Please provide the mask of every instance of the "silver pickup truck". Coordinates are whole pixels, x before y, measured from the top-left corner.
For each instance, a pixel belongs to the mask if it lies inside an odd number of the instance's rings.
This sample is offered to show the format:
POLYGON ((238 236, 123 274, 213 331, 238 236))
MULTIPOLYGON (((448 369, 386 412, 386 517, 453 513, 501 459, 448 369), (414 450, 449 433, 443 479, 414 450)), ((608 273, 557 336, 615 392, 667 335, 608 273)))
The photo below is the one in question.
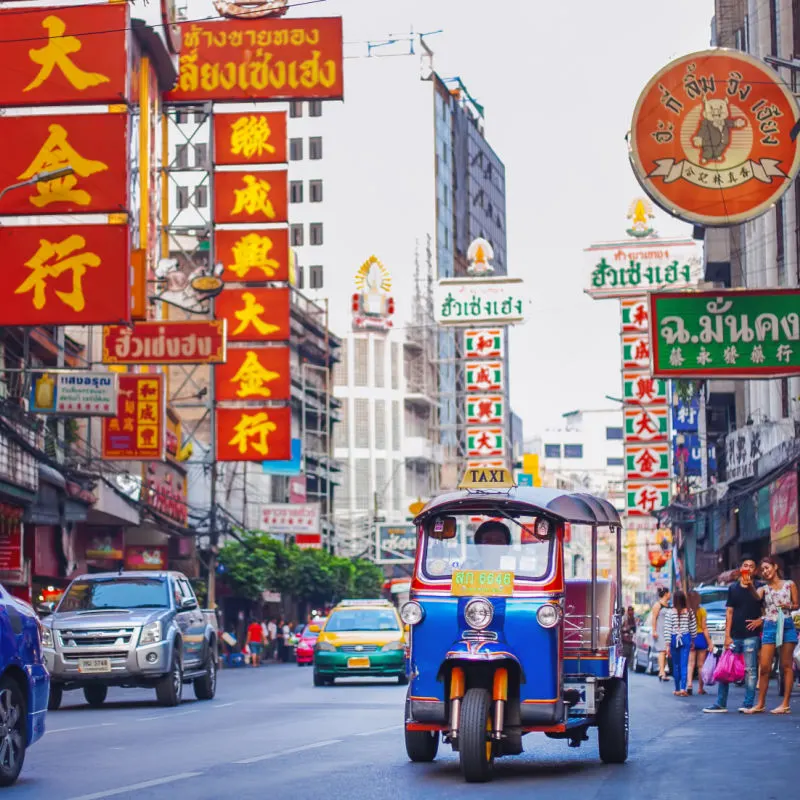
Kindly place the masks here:
POLYGON ((183 684, 193 682, 196 697, 204 701, 215 696, 217 673, 217 627, 214 612, 202 610, 187 578, 179 572, 121 572, 81 575, 72 581, 52 615, 43 620, 43 649, 45 664, 51 676, 49 710, 59 708, 65 690, 81 688, 88 703, 96 707, 104 703, 109 686, 136 687, 154 687, 160 704, 172 707, 181 702, 183 684))

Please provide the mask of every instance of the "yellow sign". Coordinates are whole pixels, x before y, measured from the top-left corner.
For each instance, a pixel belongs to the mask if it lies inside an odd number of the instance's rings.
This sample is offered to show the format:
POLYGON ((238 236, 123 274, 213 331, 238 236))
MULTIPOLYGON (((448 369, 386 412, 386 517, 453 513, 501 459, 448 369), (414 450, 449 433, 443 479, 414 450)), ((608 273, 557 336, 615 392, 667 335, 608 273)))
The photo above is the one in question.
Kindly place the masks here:
POLYGON ((499 467, 495 468, 468 468, 464 474, 459 485, 459 489, 509 489, 515 486, 512 475, 508 469, 504 467, 499 467))
POLYGON ((475 570, 458 570, 453 572, 451 584, 451 595, 456 596, 511 596, 513 592, 514 573, 509 571, 475 570))

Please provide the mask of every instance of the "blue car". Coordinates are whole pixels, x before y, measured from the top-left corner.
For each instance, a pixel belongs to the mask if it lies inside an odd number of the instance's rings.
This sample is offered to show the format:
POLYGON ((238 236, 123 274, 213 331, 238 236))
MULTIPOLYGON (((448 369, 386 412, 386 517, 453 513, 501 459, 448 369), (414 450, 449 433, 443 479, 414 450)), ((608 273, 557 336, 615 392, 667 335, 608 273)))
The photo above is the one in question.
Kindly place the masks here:
POLYGON ((42 658, 40 623, 32 607, 14 597, 0 585, 0 786, 9 786, 15 782, 22 768, 27 747, 39 740, 44 735, 50 680, 42 658))

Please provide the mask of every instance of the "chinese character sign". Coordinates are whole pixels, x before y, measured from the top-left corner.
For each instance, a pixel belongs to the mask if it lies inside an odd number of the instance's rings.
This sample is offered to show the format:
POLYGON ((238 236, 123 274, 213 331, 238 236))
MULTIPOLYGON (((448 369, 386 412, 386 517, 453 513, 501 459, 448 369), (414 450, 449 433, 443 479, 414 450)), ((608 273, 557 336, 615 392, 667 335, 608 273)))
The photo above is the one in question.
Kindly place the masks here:
POLYGON ((800 290, 795 289, 777 290, 716 291, 685 293, 657 293, 650 296, 653 324, 651 335, 654 374, 664 376, 687 376, 731 378, 767 377, 800 373, 800 290))
POLYGON ((472 457, 487 457, 489 458, 504 455, 505 449, 505 439, 503 427, 497 428, 466 428, 467 450, 467 456, 472 457))
POLYGON ((503 362, 467 362, 465 367, 466 391, 476 393, 489 393, 502 391, 504 383, 504 377, 503 362))
POLYGON ((128 114, 110 114, 17 116, 0 116, 0 141, 14 143, 0 152, 0 188, 28 180, 40 173, 70 167, 72 174, 6 193, 0 201, 0 214, 52 214, 102 212, 122 212, 128 208, 128 155, 128 114))
POLYGON ((329 18, 280 20, 276 19, 233 20, 181 24, 183 39, 180 60, 180 71, 177 87, 166 95, 167 101, 203 100, 232 101, 294 99, 343 99, 342 42, 342 21, 340 17, 329 18))
POLYGON ((163 375, 158 373, 132 374, 134 373, 119 374, 118 408, 117 417, 103 420, 103 458, 109 460, 160 460, 164 458, 165 444, 165 395, 163 375))
POLYGON ((108 325, 103 327, 103 364, 192 364, 224 362, 226 355, 225 320, 199 320, 195 321, 151 321, 137 322, 132 325, 108 325))
POLYGON ((648 334, 644 333, 637 335, 623 335, 622 340, 622 358, 623 368, 628 369, 649 369, 650 363, 650 346, 648 334))
POLYGON ((669 504, 669 495, 670 485, 669 481, 659 482, 642 482, 628 481, 626 485, 626 511, 629 516, 649 516, 655 511, 665 507, 669 504))
POLYGON ((0 252, 3 256, 2 279, 0 283, 0 304, 3 325, 35 326, 40 325, 79 325, 124 322, 130 320, 129 230, 126 225, 77 225, 73 226, 40 226, 0 227, 0 252))
POLYGON ((286 222, 288 218, 288 196, 287 170, 258 171, 214 172, 214 222, 219 223, 228 223, 261 224, 286 222))
POLYGON ((672 215, 700 225, 726 226, 752 219, 767 211, 791 185, 800 165, 800 145, 792 131, 800 113, 794 96, 781 77, 763 61, 738 50, 712 49, 687 55, 668 64, 650 80, 636 104, 629 137, 631 163, 637 178, 649 196, 672 215))
POLYGON ((471 395, 466 397, 466 423, 474 425, 503 425, 505 401, 503 395, 471 395))
POLYGON ((251 289, 225 289, 216 299, 216 318, 227 320, 227 341, 289 341, 290 296, 288 288, 253 288, 251 289))
POLYGON ((257 407, 236 409, 220 408, 216 409, 216 457, 218 461, 285 461, 291 459, 291 409, 287 407, 276 408, 257 407))
POLYGON ((216 399, 220 401, 261 400, 280 401, 289 400, 291 395, 290 352, 289 347, 252 347, 229 349, 226 363, 218 366, 215 371, 216 389, 216 399))
POLYGON ((219 165, 240 165, 282 163, 287 162, 287 125, 285 112, 258 112, 238 114, 217 114, 213 115, 214 137, 214 164, 219 165))
POLYGON ((669 477, 669 444, 664 442, 645 445, 627 445, 625 449, 626 469, 626 476, 627 480, 634 479, 644 480, 664 479, 669 477))
POLYGON ((215 231, 214 242, 216 255, 214 263, 221 263, 224 268, 221 278, 228 282, 283 282, 289 280, 289 244, 288 231, 285 227, 275 229, 236 230, 224 229, 215 231))
POLYGON ((678 404, 672 407, 672 427, 675 432, 696 432, 698 429, 698 420, 700 405, 700 401, 698 396, 694 395, 688 402, 682 398, 678 400, 678 404))
POLYGON ((130 25, 128 6, 124 3, 56 8, 10 8, 0 10, 0 28, 3 40, 0 49, 0 72, 4 76, 0 86, 0 106, 24 106, 123 103, 128 99, 128 40, 130 25))
POLYGON ((625 442, 640 442, 666 441, 668 428, 668 410, 664 407, 642 408, 630 406, 624 409, 624 424, 625 442))
POLYGON ((475 330, 469 329, 464 332, 465 351, 463 356, 468 359, 495 359, 503 357, 503 329, 481 329, 475 330))
POLYGON ((623 372, 623 397, 626 403, 637 405, 665 405, 667 401, 667 388, 666 381, 651 377, 649 372, 623 372))
POLYGON ((626 333, 637 332, 647 334, 649 327, 649 310, 648 301, 646 297, 640 298, 628 298, 620 300, 621 314, 621 327, 622 333, 626 333))

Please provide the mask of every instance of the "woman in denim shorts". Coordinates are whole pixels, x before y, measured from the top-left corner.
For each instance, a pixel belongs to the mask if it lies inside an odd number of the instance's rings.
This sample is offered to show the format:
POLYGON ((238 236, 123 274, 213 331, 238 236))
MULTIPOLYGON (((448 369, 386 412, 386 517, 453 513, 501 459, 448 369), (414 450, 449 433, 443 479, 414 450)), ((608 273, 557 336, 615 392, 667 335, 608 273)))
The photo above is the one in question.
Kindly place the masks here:
POLYGON ((794 681, 793 666, 793 652, 798 640, 798 635, 791 612, 799 608, 797 585, 792 581, 783 579, 778 563, 772 557, 765 557, 760 564, 761 577, 766 581, 765 585, 756 589, 764 601, 764 618, 760 659, 759 696, 756 705, 744 713, 753 714, 765 711, 765 702, 773 660, 777 649, 780 654, 780 663, 784 678, 784 697, 782 705, 772 710, 771 714, 787 714, 791 712, 790 701, 794 681))

